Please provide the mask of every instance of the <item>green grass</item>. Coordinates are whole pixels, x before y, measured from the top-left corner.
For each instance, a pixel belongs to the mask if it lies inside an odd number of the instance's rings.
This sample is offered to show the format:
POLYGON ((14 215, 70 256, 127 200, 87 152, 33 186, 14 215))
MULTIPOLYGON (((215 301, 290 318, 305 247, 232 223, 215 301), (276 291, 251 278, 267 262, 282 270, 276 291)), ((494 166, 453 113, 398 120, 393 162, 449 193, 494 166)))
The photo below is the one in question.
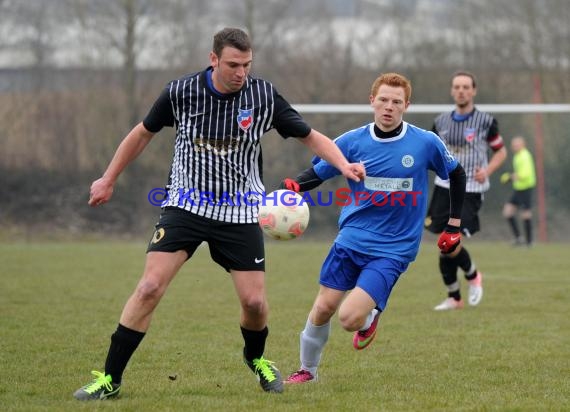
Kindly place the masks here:
MULTIPOLYGON (((431 241, 424 243, 418 259, 395 287, 375 342, 365 352, 352 350, 350 334, 344 331, 334 317, 331 337, 323 355, 319 383, 288 388, 280 395, 263 393, 251 373, 242 363, 238 304, 229 276, 210 260, 207 248, 200 249, 174 280, 154 316, 151 328, 126 371, 120 400, 82 404, 71 397, 73 391, 90 380, 90 369, 102 369, 110 337, 124 304, 141 275, 144 259, 144 245, 132 243, 90 243, 0 244, 0 410, 5 411, 80 411, 84 410, 127 411, 336 411, 353 410, 386 411, 570 411, 570 257, 568 244, 538 245, 532 249, 514 249, 505 244, 470 241, 467 247, 485 275, 485 295, 481 306, 448 313, 436 313, 431 308, 446 296, 437 271, 437 252, 431 241)), ((318 273, 329 244, 301 240, 290 242, 267 242, 268 294, 271 308, 266 356, 275 362, 285 376, 298 367, 298 337, 318 288, 318 273)))

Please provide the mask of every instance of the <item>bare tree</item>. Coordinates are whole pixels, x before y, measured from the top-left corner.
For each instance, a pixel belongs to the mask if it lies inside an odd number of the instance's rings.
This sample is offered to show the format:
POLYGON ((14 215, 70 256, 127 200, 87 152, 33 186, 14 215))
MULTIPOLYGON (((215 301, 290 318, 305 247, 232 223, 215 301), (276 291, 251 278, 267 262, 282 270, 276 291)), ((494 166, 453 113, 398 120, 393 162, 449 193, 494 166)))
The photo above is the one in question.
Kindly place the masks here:
POLYGON ((7 0, 2 0, 0 4, 0 61, 9 66, 25 66, 33 68, 34 72, 33 87, 38 90, 43 89, 46 84, 46 68, 53 66, 53 58, 58 48, 59 28, 58 24, 65 19, 65 14, 60 4, 51 4, 38 0, 15 1, 7 0))
POLYGON ((137 90, 138 62, 141 50, 144 46, 145 36, 150 26, 148 14, 154 1, 148 0, 100 0, 96 2, 91 2, 87 0, 68 0, 74 12, 75 18, 83 33, 83 40, 91 45, 92 51, 96 51, 93 58, 97 60, 104 56, 103 60, 112 63, 113 57, 109 53, 115 53, 119 58, 123 73, 123 88, 125 92, 126 104, 129 109, 128 120, 128 125, 134 125, 140 118, 137 90))

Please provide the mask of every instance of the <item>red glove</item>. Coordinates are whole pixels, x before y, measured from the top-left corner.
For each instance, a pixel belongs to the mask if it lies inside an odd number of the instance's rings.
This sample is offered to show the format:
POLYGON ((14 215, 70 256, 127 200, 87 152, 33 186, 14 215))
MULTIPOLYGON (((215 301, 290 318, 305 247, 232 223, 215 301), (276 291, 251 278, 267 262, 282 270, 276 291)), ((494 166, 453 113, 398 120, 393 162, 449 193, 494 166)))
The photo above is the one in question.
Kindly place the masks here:
POLYGON ((297 194, 300 190, 300 186, 298 182, 293 179, 289 178, 285 178, 281 183, 280 187, 284 189, 290 190, 296 192, 297 194))
POLYGON ((451 253, 456 250, 460 243, 461 237, 460 228, 448 225, 439 237, 437 245, 443 254, 447 254, 451 253))

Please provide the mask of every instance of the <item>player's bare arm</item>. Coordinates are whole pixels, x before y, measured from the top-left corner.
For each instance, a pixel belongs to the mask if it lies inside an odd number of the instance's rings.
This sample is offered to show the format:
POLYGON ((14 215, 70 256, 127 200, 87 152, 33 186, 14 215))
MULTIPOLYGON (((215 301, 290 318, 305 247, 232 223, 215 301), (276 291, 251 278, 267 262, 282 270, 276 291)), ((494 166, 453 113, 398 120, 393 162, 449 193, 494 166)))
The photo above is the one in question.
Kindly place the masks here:
POLYGON ((489 161, 489 163, 487 169, 487 175, 490 176, 497 170, 498 170, 507 158, 507 150, 505 146, 503 146, 503 147, 495 152, 494 152, 489 161))
POLYGON ((90 190, 90 198, 88 202, 89 206, 98 206, 109 201, 112 195, 115 182, 119 176, 129 163, 133 161, 144 149, 154 135, 145 128, 141 122, 133 128, 123 140, 117 149, 103 176, 92 183, 90 190))
POLYGON ((309 135, 303 139, 299 139, 318 156, 337 168, 341 172, 344 177, 358 182, 366 176, 364 165, 360 163, 349 163, 335 143, 321 133, 313 129, 312 129, 309 135))

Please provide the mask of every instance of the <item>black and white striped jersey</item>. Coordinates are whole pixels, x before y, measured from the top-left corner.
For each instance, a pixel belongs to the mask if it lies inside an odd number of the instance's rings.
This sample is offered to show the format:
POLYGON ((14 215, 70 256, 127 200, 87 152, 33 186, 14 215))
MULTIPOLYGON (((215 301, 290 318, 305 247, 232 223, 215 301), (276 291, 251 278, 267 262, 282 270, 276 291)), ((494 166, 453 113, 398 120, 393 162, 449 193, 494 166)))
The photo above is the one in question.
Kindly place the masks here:
POLYGON ((174 154, 167 186, 168 197, 162 205, 182 208, 200 216, 224 222, 241 223, 256 223, 258 212, 257 202, 263 194, 261 137, 274 127, 282 137, 306 137, 311 130, 301 117, 277 91, 270 82, 249 76, 241 90, 231 94, 221 94, 215 91, 211 83, 211 67, 205 70, 170 82, 156 101, 143 122, 146 129, 154 133, 166 126, 175 126, 176 132, 174 154))
MULTIPOLYGON (((494 151, 501 149, 504 144, 499 132, 497 120, 491 115, 474 109, 470 114, 460 115, 454 111, 441 114, 435 118, 432 130, 445 142, 449 150, 459 161, 465 170, 467 175, 466 193, 482 193, 488 190, 490 186, 488 178, 484 183, 478 183, 474 178, 477 168, 487 168, 489 158, 488 153, 489 148, 494 151)), ((435 181, 436 185, 449 188, 449 180, 443 180, 436 176, 435 181)))

